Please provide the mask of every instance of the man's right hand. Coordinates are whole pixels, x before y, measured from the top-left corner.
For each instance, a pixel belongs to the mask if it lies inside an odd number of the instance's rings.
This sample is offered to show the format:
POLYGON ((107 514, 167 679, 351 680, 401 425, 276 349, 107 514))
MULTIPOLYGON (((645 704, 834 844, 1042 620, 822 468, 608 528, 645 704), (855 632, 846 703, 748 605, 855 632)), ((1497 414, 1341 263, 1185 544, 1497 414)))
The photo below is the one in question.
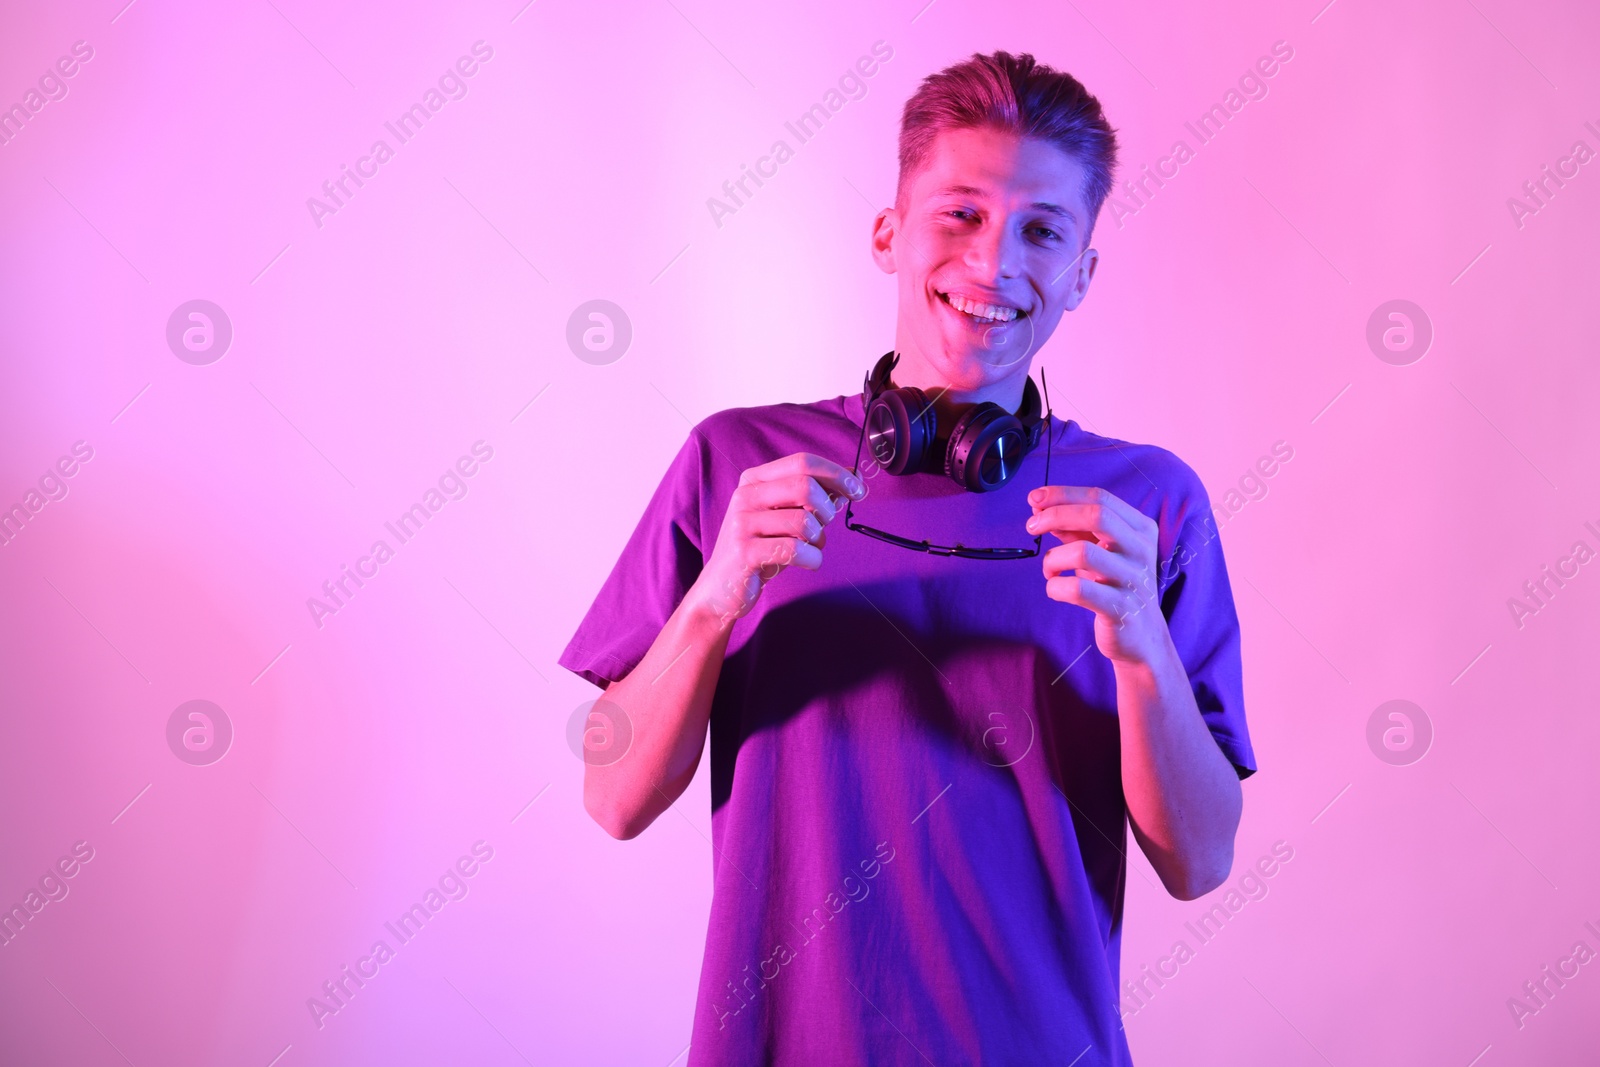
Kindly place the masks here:
POLYGON ((848 498, 860 501, 866 494, 865 486, 846 467, 809 453, 796 453, 744 471, 733 493, 712 553, 689 596, 710 607, 724 624, 743 616, 753 607, 765 584, 790 564, 814 571, 821 566, 826 528, 848 498))

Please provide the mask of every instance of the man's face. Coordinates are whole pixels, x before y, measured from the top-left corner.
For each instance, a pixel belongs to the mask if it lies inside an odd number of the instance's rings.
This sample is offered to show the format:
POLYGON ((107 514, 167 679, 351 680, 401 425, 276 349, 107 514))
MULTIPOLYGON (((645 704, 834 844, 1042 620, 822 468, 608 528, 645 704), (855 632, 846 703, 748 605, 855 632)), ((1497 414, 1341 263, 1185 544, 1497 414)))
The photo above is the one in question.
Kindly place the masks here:
POLYGON ((883 270, 898 275, 897 348, 914 352, 954 390, 976 390, 1027 372, 1031 355, 1050 337, 1064 312, 1076 308, 1086 293, 1098 256, 1086 247, 1091 221, 1083 196, 1084 168, 1075 158, 1049 143, 985 127, 945 131, 937 136, 925 166, 912 176, 901 200, 878 216, 873 237, 873 256, 883 270))

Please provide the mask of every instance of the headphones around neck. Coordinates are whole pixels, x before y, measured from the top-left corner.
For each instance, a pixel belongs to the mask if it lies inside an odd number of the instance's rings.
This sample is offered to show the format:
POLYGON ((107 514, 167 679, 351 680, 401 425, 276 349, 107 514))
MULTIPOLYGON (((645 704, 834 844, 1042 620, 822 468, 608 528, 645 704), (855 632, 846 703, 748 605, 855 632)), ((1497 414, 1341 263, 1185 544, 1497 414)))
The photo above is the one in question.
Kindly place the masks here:
POLYGON ((1049 414, 1043 411, 1040 396, 1030 376, 1026 382, 1021 410, 1015 415, 992 401, 962 406, 954 424, 944 431, 934 404, 920 388, 891 386, 890 375, 899 358, 896 352, 885 353, 864 381, 865 427, 874 461, 894 476, 928 471, 940 441, 944 441, 942 471, 958 485, 972 492, 987 492, 1001 488, 1016 474, 1027 454, 1039 443, 1049 414))

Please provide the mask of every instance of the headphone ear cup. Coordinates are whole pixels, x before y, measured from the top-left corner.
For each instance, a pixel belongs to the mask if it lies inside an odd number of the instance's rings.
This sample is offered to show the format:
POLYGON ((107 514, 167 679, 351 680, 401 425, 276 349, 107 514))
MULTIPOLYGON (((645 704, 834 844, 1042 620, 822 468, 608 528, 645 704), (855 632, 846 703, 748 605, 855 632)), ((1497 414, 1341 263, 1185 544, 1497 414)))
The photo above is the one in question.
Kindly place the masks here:
POLYGON ((938 416, 922 391, 912 386, 886 390, 873 400, 866 413, 866 428, 874 461, 890 474, 899 475, 917 472, 923 468, 936 435, 938 416))
POLYGON ((987 402, 978 405, 964 415, 952 429, 945 455, 945 473, 959 485, 972 492, 987 492, 1002 488, 1015 473, 1028 450, 1027 436, 1019 419, 996 404, 987 402))

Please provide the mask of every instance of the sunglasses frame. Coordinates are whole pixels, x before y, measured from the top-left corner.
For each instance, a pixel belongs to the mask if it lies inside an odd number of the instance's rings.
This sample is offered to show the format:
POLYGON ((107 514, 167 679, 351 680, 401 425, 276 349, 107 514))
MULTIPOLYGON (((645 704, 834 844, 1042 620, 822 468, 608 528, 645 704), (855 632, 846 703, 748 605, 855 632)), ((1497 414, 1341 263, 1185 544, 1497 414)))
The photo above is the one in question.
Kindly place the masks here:
MULTIPOLYGON (((895 546, 932 555, 982 560, 1012 560, 1038 557, 1042 551, 1043 534, 1036 535, 1033 549, 1011 547, 986 548, 965 546, 959 543, 950 546, 934 544, 927 540, 915 540, 854 521, 852 500, 847 499, 845 522, 847 529, 895 546)), ((1050 485, 1051 433, 1053 416, 1048 403, 1048 394, 1046 385, 1046 410, 1043 421, 1043 435, 1046 448, 1045 459, 1045 485, 1050 485)), ((866 437, 867 424, 866 411, 876 397, 875 393, 866 403, 858 445, 852 472, 860 477, 861 456, 866 437)))

